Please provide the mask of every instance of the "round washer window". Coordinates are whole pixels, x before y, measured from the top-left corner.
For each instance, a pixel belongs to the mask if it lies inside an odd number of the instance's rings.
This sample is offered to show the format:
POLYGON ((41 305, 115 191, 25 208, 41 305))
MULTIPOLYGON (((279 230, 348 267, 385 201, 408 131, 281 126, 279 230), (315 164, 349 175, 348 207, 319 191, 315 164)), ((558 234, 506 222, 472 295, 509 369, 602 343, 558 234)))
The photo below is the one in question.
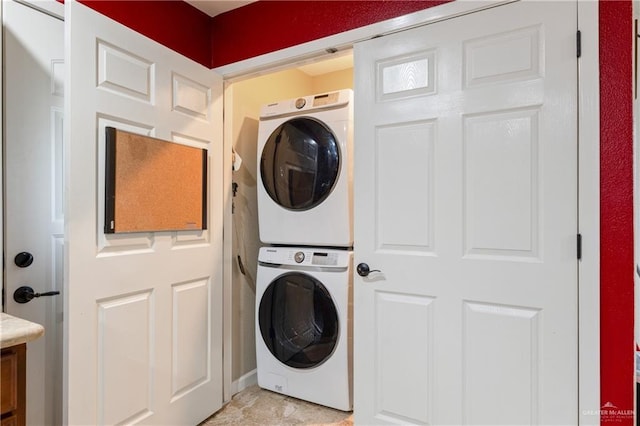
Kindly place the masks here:
POLYGON ((282 207, 292 210, 308 210, 323 202, 328 197, 336 182, 339 174, 340 160, 339 144, 330 129, 319 120, 307 116, 289 120, 277 127, 268 138, 262 151, 260 169, 262 181, 269 196, 282 207))
POLYGON ((326 287, 312 276, 300 273, 288 273, 279 277, 269 285, 261 298, 258 315, 260 331, 263 339, 270 352, 281 362, 288 366, 301 369, 314 367, 321 364, 330 357, 337 343, 339 326, 337 310, 326 287))

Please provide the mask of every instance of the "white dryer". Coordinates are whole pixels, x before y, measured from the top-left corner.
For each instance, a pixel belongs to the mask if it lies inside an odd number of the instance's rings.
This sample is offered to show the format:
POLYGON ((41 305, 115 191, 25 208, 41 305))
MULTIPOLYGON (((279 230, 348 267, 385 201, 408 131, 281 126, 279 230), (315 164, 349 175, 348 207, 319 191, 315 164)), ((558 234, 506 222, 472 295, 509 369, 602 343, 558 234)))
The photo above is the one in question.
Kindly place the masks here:
POLYGON ((347 247, 353 246, 352 157, 353 114, 353 91, 348 89, 338 91, 292 99, 265 105, 261 108, 257 147, 259 181, 257 187, 260 241, 272 244, 347 247))
POLYGON ((256 348, 258 384, 262 388, 344 411, 352 411, 352 282, 351 275, 352 251, 287 247, 264 247, 260 249, 256 289, 256 348))

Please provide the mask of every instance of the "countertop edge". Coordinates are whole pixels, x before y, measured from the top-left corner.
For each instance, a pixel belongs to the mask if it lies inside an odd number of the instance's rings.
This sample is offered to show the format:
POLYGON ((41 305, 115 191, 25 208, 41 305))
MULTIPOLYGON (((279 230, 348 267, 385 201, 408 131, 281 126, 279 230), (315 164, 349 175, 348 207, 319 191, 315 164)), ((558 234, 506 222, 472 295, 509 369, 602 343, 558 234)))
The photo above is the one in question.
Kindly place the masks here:
POLYGON ((45 331, 43 326, 39 324, 19 318, 13 316, 5 313, 0 313, 0 348, 2 349, 28 342, 43 336, 45 331))

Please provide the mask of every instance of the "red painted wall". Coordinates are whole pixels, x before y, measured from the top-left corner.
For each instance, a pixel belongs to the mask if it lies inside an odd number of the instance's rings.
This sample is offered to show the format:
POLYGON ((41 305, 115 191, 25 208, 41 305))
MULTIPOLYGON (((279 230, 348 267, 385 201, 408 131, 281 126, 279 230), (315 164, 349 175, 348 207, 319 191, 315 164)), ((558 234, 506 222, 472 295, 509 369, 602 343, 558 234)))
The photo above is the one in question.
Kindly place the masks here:
POLYGON ((211 18, 199 10, 180 0, 79 0, 80 2, 105 15, 166 46, 199 63, 209 67, 211 60, 211 46, 210 42, 211 32, 211 18))
MULTIPOLYGON (((601 405, 613 404, 617 409, 602 409, 602 424, 632 425, 632 417, 627 414, 633 407, 634 386, 633 279, 634 268, 633 251, 633 197, 632 40, 632 4, 630 0, 601 1, 599 5, 601 104, 601 272, 601 405)), ((391 0, 369 1, 260 1, 210 19, 181 1, 168 0, 130 1, 102 1, 82 0, 85 4, 199 62, 212 67, 219 66, 436 5, 445 1, 395 1, 391 0), (181 31, 166 31, 178 27, 181 31)))
POLYGON ((600 49, 600 60, 601 190, 601 314, 601 392, 602 424, 633 425, 633 419, 628 412, 634 408, 634 333, 633 326, 634 316, 633 189, 633 126, 632 47, 633 40, 632 1, 601 1, 599 5, 600 49), (605 408, 612 404, 617 408, 605 408))
POLYGON ((212 18, 212 30, 211 34, 212 54, 211 68, 213 68, 342 32, 438 5, 452 0, 414 0, 410 1, 392 0, 357 1, 327 0, 290 1, 280 0, 262 0, 217 16, 212 18))

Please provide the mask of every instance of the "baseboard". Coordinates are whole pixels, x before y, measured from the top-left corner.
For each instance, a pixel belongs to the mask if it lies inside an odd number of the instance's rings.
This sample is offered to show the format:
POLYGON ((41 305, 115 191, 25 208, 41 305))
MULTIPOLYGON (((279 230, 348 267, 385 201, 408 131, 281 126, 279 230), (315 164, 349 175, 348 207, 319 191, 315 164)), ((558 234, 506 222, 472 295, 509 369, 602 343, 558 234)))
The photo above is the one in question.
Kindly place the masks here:
POLYGON ((255 369, 250 371, 231 383, 231 394, 232 396, 253 385, 257 384, 257 370, 255 369))

